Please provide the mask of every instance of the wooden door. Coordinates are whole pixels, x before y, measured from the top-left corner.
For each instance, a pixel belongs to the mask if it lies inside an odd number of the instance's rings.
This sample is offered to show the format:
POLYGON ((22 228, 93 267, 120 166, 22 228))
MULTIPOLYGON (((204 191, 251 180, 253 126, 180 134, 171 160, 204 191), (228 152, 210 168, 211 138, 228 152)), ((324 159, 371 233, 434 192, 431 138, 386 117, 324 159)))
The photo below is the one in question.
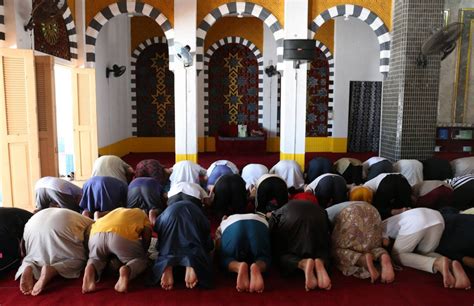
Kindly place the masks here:
POLYGON ((86 180, 91 176, 93 163, 98 156, 97 126, 96 109, 95 69, 89 69, 81 68, 79 69, 74 69, 72 74, 73 106, 74 142, 74 155, 75 177, 78 180, 86 180))
POLYGON ((34 55, 32 50, 9 49, 1 48, 0 52, 0 153, 3 200, 3 207, 16 207, 30 210, 34 209, 34 184, 40 177, 40 166, 36 101, 35 74, 34 55))
POLYGON ((50 56, 35 56, 36 80, 37 105, 38 111, 38 126, 41 176, 53 176, 57 177, 59 173, 57 140, 56 125, 55 96, 54 67, 54 59, 50 56))

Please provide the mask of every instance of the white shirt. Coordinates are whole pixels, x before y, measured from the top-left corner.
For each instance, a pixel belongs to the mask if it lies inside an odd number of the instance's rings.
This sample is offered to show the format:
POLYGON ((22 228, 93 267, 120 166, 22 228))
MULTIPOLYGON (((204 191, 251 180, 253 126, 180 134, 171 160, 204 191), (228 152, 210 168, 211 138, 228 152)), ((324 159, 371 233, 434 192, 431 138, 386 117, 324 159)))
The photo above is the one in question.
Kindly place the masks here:
POLYGON ((82 189, 74 184, 63 179, 49 176, 40 179, 36 182, 35 187, 35 191, 42 188, 54 190, 66 194, 76 196, 82 195, 82 189))
POLYGON ((393 164, 393 171, 401 173, 407 180, 411 186, 413 186, 423 181, 423 165, 420 161, 412 159, 407 159, 403 160, 400 160, 393 164))
POLYGON ((268 169, 266 166, 259 164, 248 164, 242 169, 242 173, 241 175, 243 179, 246 183, 246 187, 247 191, 253 184, 255 186, 257 182, 264 174, 268 174, 268 169))
POLYGON ((172 168, 172 173, 170 176, 170 181, 171 185, 181 182, 186 182, 199 184, 199 175, 206 175, 207 171, 199 165, 193 162, 189 161, 182 161, 175 164, 172 168))
POLYGON ((453 173, 454 177, 461 176, 468 174, 474 174, 474 157, 467 157, 463 158, 459 158, 452 161, 451 162, 451 166, 453 170, 453 173))
POLYGON ((368 159, 364 162, 362 163, 363 169, 363 176, 365 179, 368 175, 368 172, 371 166, 377 163, 389 159, 387 159, 383 157, 376 156, 368 159))
POLYGON ((382 173, 380 174, 374 178, 366 182, 363 186, 368 187, 374 191, 372 192, 376 192, 378 188, 379 185, 384 178, 389 175, 400 174, 398 173, 382 173))
POLYGON ((282 178, 287 184, 288 188, 294 187, 295 189, 299 189, 303 188, 304 184, 304 180, 303 173, 298 163, 293 160, 281 160, 275 165, 270 169, 269 174, 276 174, 282 178))
POLYGON ((132 167, 126 163, 120 158, 116 156, 112 155, 104 155, 95 160, 93 166, 92 177, 97 176, 107 176, 116 178, 128 184, 127 177, 127 170, 132 167))
POLYGON ((230 216, 226 219, 221 222, 220 227, 221 233, 224 233, 225 229, 227 228, 234 223, 244 220, 255 220, 260 222, 267 226, 268 229, 269 225, 266 219, 262 215, 251 213, 248 214, 235 214, 230 216))
POLYGON ((319 176, 309 184, 306 186, 305 191, 310 191, 314 193, 314 191, 317 186, 322 179, 329 176, 341 176, 338 174, 327 173, 319 176))
POLYGON ((181 192, 187 195, 192 196, 202 201, 203 199, 208 197, 208 195, 206 191, 199 185, 194 183, 184 182, 179 182, 172 185, 171 185, 170 189, 168 193, 168 198, 169 198, 181 192))
POLYGON ((227 160, 218 160, 210 165, 210 166, 207 170, 207 176, 210 176, 215 167, 219 165, 224 165, 230 168, 234 175, 235 174, 239 174, 239 171, 236 165, 233 163, 227 160))
POLYGON ((438 211, 427 208, 414 208, 397 215, 395 215, 386 219, 382 222, 385 237, 389 237, 393 239, 397 238, 399 236, 403 236, 413 234, 429 227, 439 224, 444 224, 444 220, 442 216, 438 211))

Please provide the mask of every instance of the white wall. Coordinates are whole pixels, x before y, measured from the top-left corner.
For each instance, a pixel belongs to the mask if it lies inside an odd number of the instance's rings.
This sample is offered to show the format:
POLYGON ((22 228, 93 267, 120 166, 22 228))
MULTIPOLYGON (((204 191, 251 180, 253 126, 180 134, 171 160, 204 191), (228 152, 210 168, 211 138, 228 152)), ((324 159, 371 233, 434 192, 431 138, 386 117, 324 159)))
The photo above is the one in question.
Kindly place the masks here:
POLYGON ((97 105, 98 139, 99 147, 103 147, 114 143, 129 137, 131 137, 131 111, 130 84, 131 80, 130 73, 130 23, 128 15, 124 14, 116 17, 107 22, 101 30, 98 37, 96 47, 96 89, 97 105), (106 67, 111 67, 115 64, 121 66, 125 65, 127 68, 126 72, 120 77, 116 78, 111 74, 109 78, 106 78, 106 67))
POLYGON ((334 46, 335 50, 334 54, 335 64, 334 95, 334 116, 333 137, 347 137, 348 131, 348 124, 350 85, 350 81, 383 81, 383 76, 379 71, 379 46, 376 35, 373 31, 366 23, 355 18, 350 17, 345 21, 343 16, 335 19, 335 35, 334 46))
POLYGON ((28 23, 31 15, 32 5, 32 1, 6 0, 4 1, 5 13, 6 40, 4 44, 5 47, 23 49, 33 49, 34 41, 33 30, 27 31, 24 30, 24 25, 28 23))

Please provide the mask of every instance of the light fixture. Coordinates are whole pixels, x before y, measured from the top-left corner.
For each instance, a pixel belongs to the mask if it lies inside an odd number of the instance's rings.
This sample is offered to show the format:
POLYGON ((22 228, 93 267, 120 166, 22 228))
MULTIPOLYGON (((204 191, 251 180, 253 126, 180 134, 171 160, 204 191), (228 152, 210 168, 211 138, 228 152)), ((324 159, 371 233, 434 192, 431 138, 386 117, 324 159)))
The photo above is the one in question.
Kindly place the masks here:
POLYGON ((238 12, 237 17, 238 18, 243 18, 244 17, 243 12, 238 12))
POLYGON ((346 14, 344 16, 344 21, 348 21, 349 20, 349 16, 350 15, 346 14))

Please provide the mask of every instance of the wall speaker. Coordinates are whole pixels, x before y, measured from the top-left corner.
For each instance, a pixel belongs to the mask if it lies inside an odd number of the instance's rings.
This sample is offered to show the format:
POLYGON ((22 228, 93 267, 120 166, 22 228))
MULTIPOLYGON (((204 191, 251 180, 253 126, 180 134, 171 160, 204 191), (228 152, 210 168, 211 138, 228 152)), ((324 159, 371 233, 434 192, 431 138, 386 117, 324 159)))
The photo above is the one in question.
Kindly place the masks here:
POLYGON ((315 57, 315 41, 308 39, 291 39, 287 40, 284 40, 284 47, 283 60, 303 60, 312 61, 315 57))

